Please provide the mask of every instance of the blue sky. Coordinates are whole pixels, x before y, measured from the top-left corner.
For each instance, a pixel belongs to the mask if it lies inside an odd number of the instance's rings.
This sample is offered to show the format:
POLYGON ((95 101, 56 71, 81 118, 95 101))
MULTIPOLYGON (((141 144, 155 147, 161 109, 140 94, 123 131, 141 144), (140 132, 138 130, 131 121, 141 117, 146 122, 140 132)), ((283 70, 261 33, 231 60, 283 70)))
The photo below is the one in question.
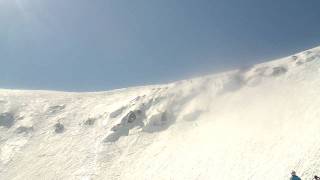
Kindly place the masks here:
POLYGON ((263 0, 127 0, 0 0, 0 88, 31 89, 44 89, 74 91, 97 91, 141 85, 163 83, 211 72, 218 72, 277 58, 320 45, 320 0, 281 0, 277 1, 263 0))

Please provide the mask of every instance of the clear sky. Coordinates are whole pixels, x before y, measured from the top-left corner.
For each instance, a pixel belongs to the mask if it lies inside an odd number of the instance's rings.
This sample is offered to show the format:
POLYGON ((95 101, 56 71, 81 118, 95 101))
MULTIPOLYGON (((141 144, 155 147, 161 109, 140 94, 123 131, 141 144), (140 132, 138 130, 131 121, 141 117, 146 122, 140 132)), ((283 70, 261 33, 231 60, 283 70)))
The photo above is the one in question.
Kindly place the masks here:
POLYGON ((95 91, 159 83, 165 83, 205 73, 222 71, 277 58, 320 45, 320 0, 279 0, 275 1, 267 0, 0 0, 0 88, 31 89, 44 89, 74 91, 95 91))

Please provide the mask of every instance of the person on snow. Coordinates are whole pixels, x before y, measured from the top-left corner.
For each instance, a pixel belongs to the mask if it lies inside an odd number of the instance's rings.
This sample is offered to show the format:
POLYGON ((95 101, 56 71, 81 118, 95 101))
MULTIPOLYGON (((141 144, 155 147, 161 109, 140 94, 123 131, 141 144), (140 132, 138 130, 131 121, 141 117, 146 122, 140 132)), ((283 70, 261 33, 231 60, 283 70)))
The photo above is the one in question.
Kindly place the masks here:
POLYGON ((320 180, 320 177, 316 176, 314 176, 314 180, 320 180))
POLYGON ((291 175, 292 175, 290 179, 291 180, 301 180, 301 178, 297 176, 295 171, 292 171, 291 175))

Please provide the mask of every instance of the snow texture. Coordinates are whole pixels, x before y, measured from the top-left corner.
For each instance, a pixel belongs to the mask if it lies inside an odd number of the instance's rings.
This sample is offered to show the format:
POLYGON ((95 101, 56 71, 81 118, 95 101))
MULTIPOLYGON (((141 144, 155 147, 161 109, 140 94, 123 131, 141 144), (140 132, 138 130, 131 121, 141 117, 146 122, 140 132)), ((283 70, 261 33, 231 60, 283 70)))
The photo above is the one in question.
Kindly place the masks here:
POLYGON ((0 90, 0 180, 68 179, 95 180, 170 180, 188 180, 203 179, 222 180, 226 179, 259 180, 270 179, 279 180, 288 179, 291 170, 295 170, 304 179, 310 179, 316 174, 320 175, 320 47, 318 47, 292 56, 243 69, 177 82, 172 84, 130 88, 106 92, 86 93, 76 93, 41 91, 0 90))

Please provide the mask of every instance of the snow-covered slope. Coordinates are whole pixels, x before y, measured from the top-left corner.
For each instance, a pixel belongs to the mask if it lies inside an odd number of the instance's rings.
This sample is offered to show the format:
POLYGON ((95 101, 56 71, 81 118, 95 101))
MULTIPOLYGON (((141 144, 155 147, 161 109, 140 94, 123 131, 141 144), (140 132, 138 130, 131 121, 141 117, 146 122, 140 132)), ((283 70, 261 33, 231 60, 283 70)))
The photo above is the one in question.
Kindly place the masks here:
POLYGON ((296 170, 303 179, 310 179, 315 174, 320 173, 320 48, 315 48, 296 55, 251 67, 210 76, 163 85, 133 88, 97 93, 72 93, 37 91, 0 90, 0 180, 71 179, 101 179, 112 180, 123 179, 152 180, 157 179, 166 180, 173 179, 177 180, 210 179, 216 180, 233 179, 244 179, 262 180, 267 179, 282 180, 288 178, 292 169, 296 170))

